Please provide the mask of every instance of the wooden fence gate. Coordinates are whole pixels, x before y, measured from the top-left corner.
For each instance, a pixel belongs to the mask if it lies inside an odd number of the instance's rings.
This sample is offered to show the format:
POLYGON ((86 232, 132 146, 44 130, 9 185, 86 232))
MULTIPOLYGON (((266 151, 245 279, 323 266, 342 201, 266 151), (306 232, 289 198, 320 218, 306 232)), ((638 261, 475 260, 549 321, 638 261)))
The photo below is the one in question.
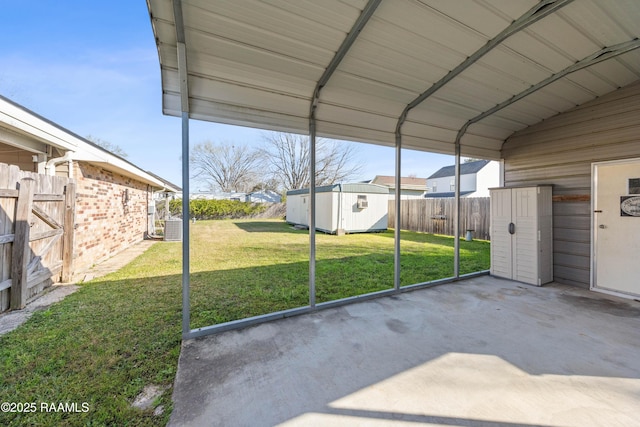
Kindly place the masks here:
MULTIPOLYGON (((455 229, 454 218, 455 198, 426 198, 424 199, 415 199, 401 200, 401 208, 400 229, 453 236, 455 229)), ((473 238, 490 240, 490 197, 480 197, 478 198, 460 198, 461 237, 465 236, 465 230, 473 230, 473 238)), ((390 228, 395 227, 395 200, 389 200, 389 208, 388 223, 390 228)))
POLYGON ((75 200, 75 185, 72 180, 64 177, 50 176, 22 171, 17 167, 0 164, 0 313, 9 309, 22 309, 32 299, 53 283, 61 281, 69 281, 72 277, 75 200))

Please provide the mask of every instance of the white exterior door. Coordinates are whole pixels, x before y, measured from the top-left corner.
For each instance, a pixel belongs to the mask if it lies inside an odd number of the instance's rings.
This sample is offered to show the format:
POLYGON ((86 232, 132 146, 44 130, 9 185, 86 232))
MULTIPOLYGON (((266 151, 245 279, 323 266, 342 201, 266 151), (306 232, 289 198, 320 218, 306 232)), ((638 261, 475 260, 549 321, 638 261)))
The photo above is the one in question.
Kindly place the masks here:
POLYGON ((596 290, 608 291, 634 297, 640 296, 640 159, 599 163, 593 165, 593 234, 594 238, 592 258, 592 288, 596 290))

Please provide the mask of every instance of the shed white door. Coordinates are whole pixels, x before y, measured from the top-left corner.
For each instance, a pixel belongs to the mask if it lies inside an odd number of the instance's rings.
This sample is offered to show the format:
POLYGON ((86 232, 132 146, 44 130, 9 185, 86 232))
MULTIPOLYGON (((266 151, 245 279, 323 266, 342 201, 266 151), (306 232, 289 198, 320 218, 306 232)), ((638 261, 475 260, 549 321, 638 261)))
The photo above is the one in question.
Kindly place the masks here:
POLYGON ((594 186, 594 207, 593 220, 594 234, 593 275, 592 288, 610 291, 632 296, 640 296, 640 194, 634 194, 640 191, 640 158, 635 160, 594 164, 593 168, 594 186))

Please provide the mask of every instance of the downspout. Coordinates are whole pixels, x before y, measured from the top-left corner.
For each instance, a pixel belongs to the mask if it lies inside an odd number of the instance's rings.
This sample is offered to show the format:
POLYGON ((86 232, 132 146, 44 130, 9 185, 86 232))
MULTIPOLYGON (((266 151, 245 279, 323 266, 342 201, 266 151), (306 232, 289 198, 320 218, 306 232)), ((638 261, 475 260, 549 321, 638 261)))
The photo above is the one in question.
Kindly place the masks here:
POLYGON ((47 175, 55 176, 55 166, 61 163, 65 162, 69 162, 68 169, 68 177, 73 179, 72 159, 75 152, 71 151, 67 151, 62 157, 54 158, 47 161, 45 169, 47 175))
POLYGON ((73 161, 74 160, 70 159, 68 161, 68 172, 69 178, 73 179, 74 177, 73 161))

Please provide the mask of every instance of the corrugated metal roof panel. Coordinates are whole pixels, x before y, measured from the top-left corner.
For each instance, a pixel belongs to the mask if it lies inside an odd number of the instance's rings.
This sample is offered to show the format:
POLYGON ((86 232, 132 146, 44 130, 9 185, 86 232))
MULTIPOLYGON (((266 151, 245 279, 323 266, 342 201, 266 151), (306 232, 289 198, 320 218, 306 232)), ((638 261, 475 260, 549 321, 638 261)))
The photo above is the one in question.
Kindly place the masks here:
POLYGON ((348 183, 340 185, 342 192, 349 193, 362 193, 379 194, 383 194, 388 195, 389 191, 388 187, 383 186, 375 184, 357 183, 348 183))
MULTIPOLYGON (((227 0, 183 0, 191 117, 233 124, 307 133, 310 101, 316 84, 368 2, 364 0, 289 1, 227 0)), ((544 5, 535 1, 477 0, 463 3, 434 0, 383 0, 322 90, 317 109, 317 135, 394 145, 396 123, 405 106, 460 64, 535 5, 544 5)), ((466 122, 602 48, 640 37, 640 4, 637 0, 595 1, 574 1, 509 37, 411 111, 402 130, 404 147, 453 154, 456 133, 466 122)), ((490 158, 499 157, 501 143, 509 134, 640 79, 640 54, 638 50, 575 73, 475 124, 462 140, 462 153, 484 153, 490 158)), ((164 112, 180 116, 175 27, 171 0, 148 0, 161 63, 164 112)))

